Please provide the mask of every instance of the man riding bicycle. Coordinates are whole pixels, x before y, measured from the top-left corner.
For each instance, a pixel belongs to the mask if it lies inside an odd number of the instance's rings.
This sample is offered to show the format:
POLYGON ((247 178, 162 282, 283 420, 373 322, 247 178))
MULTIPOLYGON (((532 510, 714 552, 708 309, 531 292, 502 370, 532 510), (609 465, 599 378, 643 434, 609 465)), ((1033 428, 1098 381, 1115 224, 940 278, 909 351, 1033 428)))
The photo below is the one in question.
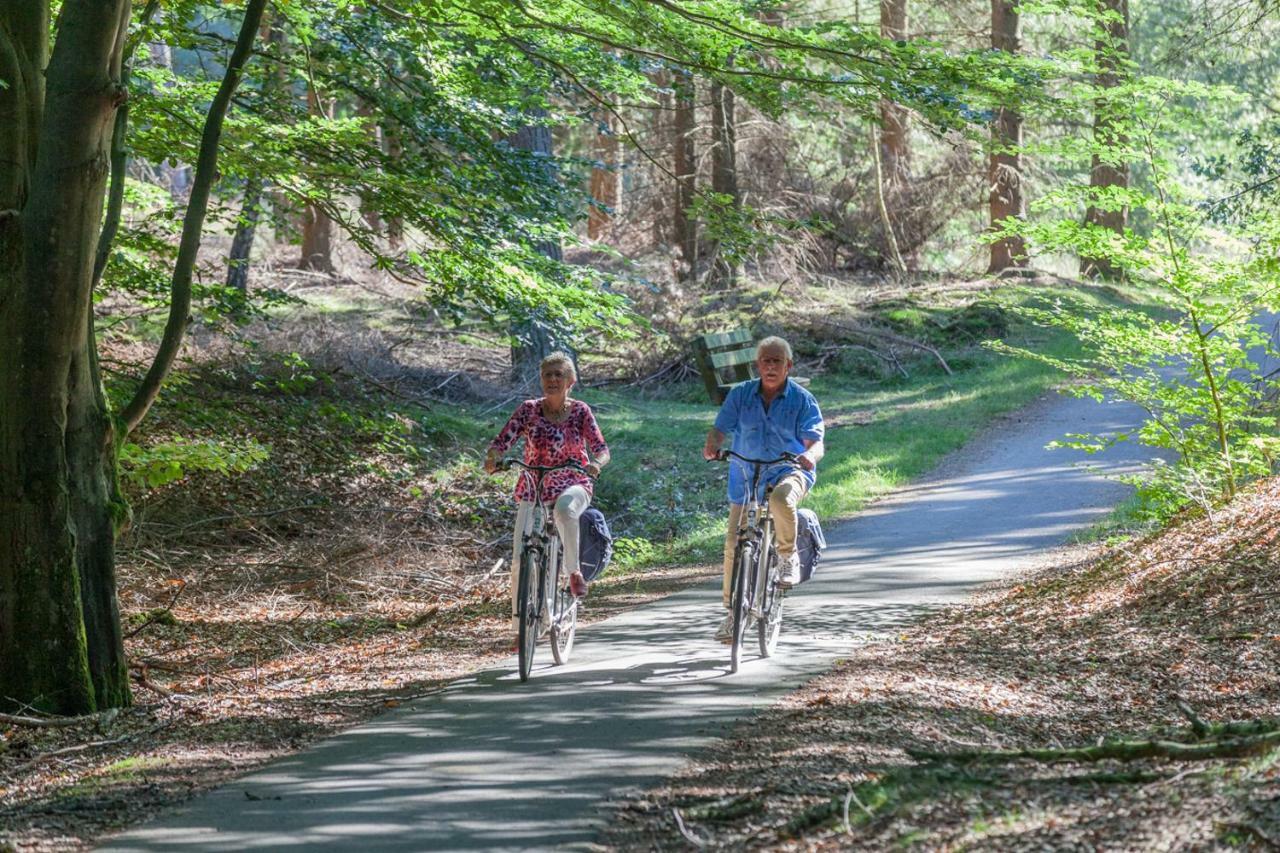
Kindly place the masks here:
MULTIPOLYGON (((785 453, 796 454, 799 468, 779 464, 765 472, 760 489, 773 486, 768 505, 775 524, 776 549, 781 560, 781 585, 792 586, 800 581, 799 559, 796 553, 797 505, 816 481, 816 466, 824 453, 824 422, 815 396, 788 377, 794 362, 789 342, 772 335, 757 344, 755 363, 760 378, 738 384, 730 390, 707 437, 702 456, 709 461, 717 458, 726 436, 733 433, 733 450, 744 456, 761 459, 778 457, 785 453)), ((750 471, 736 460, 730 467, 728 490, 730 507, 723 561, 723 603, 726 613, 716 632, 717 639, 728 643, 732 637, 733 619, 729 604, 737 532, 749 488, 750 471)))

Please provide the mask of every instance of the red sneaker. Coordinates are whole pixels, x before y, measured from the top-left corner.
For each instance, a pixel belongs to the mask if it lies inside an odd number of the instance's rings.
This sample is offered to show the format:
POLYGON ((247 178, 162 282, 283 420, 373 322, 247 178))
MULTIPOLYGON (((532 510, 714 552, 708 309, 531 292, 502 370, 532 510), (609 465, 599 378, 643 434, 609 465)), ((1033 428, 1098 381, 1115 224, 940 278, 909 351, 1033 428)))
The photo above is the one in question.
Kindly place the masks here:
POLYGON ((577 598, 583 598, 587 596, 588 590, 588 583, 580 572, 570 575, 569 584, 571 593, 577 598))

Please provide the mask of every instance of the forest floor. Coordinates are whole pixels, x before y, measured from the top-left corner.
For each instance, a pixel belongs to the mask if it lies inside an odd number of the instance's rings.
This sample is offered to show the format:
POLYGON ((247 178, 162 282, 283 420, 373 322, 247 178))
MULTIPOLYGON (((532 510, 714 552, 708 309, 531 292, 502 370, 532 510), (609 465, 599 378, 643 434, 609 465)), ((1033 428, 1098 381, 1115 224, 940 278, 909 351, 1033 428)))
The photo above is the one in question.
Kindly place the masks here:
POLYGON ((856 647, 842 663, 755 718, 743 722, 677 777, 619 806, 604 845, 615 849, 1203 850, 1280 848, 1280 522, 1280 481, 1271 479, 1209 517, 1188 517, 1142 540, 1064 548, 1046 567, 987 592, 980 601, 939 613, 891 640, 856 647), (999 751, 1048 749, 1043 761, 1015 758, 999 751), (1263 724, 1225 732, 1217 724, 1259 720, 1263 724), (1085 755, 1060 752, 1070 747, 1099 747, 1085 755))
MULTIPOLYGON (((496 662, 511 652, 507 626, 508 483, 483 476, 474 462, 479 449, 520 395, 502 375, 503 342, 479 331, 441 329, 409 298, 354 284, 310 289, 302 313, 228 337, 200 332, 122 468, 135 512, 119 547, 120 602, 135 694, 134 707, 83 720, 21 724, 0 720, 0 850, 75 850, 241 773, 496 662)), ((792 307, 770 289, 742 302, 764 328, 791 335, 833 418, 830 491, 813 496, 826 516, 837 517, 920 473, 995 416, 1030 400, 1053 380, 1046 371, 995 356, 980 347, 981 339, 1007 330, 1003 314, 984 301, 992 286, 981 282, 917 288, 828 287, 792 307), (840 330, 871 317, 888 333, 939 346, 957 376, 943 375, 931 354, 840 330)), ((590 365, 597 389, 584 389, 615 447, 614 484, 599 497, 621 537, 617 570, 594 587, 583 618, 598 620, 712 575, 724 484, 710 478, 695 454, 711 412, 677 337, 658 345, 634 344, 630 375, 617 373, 628 359, 612 351, 590 365)), ((120 391, 137 375, 146 352, 145 336, 115 333, 103 362, 120 391)), ((740 317, 706 315, 700 327, 744 322, 740 317)))

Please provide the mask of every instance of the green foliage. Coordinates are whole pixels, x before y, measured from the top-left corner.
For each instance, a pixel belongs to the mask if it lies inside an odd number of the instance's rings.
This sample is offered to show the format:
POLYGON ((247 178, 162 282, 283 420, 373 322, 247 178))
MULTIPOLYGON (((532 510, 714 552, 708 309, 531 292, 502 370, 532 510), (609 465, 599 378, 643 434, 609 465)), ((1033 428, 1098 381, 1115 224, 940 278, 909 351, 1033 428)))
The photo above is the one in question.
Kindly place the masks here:
POLYGON ((1074 252, 1082 257, 1102 258, 1148 290, 1163 309, 1158 314, 1121 306, 1096 312, 1071 299, 1054 299, 1013 309, 1033 322, 1066 330, 1078 338, 1084 351, 1078 358, 1055 358, 1023 348, 1001 347, 1055 366, 1076 380, 1067 390, 1080 396, 1131 401, 1145 409, 1147 420, 1133 436, 1069 435, 1061 444, 1092 452, 1128 438, 1164 452, 1140 483, 1150 511, 1163 517, 1190 501, 1206 508, 1233 494, 1244 481, 1270 472, 1280 447, 1274 413, 1265 405, 1274 383, 1259 369, 1259 358, 1269 350, 1269 338, 1261 326, 1260 313, 1277 303, 1280 267, 1276 260, 1277 236, 1273 218, 1249 216, 1233 221, 1213 221, 1210 184, 1190 185, 1174 177, 1191 170, 1185 152, 1169 152, 1167 140, 1195 128, 1199 116, 1211 113, 1201 105, 1221 93, 1199 86, 1178 86, 1163 80, 1136 78, 1123 87, 1127 108, 1114 135, 1092 143, 1111 162, 1141 167, 1140 178, 1128 187, 1093 188, 1081 183, 1067 184, 1036 202, 1041 215, 1025 223, 1007 223, 1005 233, 1020 233, 1041 250, 1074 252), (1120 234, 1076 219, 1083 205, 1132 210, 1135 225, 1120 234))
POLYGON ((269 458, 270 448, 252 439, 231 440, 227 439, 191 440, 176 438, 144 446, 128 442, 122 445, 119 458, 121 474, 125 481, 139 489, 154 489, 182 479, 190 474, 201 471, 227 476, 248 471, 269 458))

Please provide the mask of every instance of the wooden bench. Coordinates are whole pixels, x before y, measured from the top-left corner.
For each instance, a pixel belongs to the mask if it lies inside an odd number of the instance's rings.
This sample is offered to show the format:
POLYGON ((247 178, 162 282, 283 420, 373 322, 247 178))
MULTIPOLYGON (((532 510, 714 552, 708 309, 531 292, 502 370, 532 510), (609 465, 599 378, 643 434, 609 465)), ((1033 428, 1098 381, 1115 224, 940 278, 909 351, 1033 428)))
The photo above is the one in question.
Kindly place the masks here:
POLYGON ((725 332, 703 335, 693 341, 695 360, 712 402, 718 405, 722 403, 729 389, 740 382, 755 378, 756 372, 754 368, 755 342, 750 332, 745 327, 725 332))
MULTIPOLYGON (((712 402, 719 406, 732 386, 758 377, 755 365, 756 343, 748 329, 739 328, 724 332, 703 335, 693 341, 695 360, 712 402)), ((790 379, 803 386, 807 386, 810 379, 791 375, 790 379)))

